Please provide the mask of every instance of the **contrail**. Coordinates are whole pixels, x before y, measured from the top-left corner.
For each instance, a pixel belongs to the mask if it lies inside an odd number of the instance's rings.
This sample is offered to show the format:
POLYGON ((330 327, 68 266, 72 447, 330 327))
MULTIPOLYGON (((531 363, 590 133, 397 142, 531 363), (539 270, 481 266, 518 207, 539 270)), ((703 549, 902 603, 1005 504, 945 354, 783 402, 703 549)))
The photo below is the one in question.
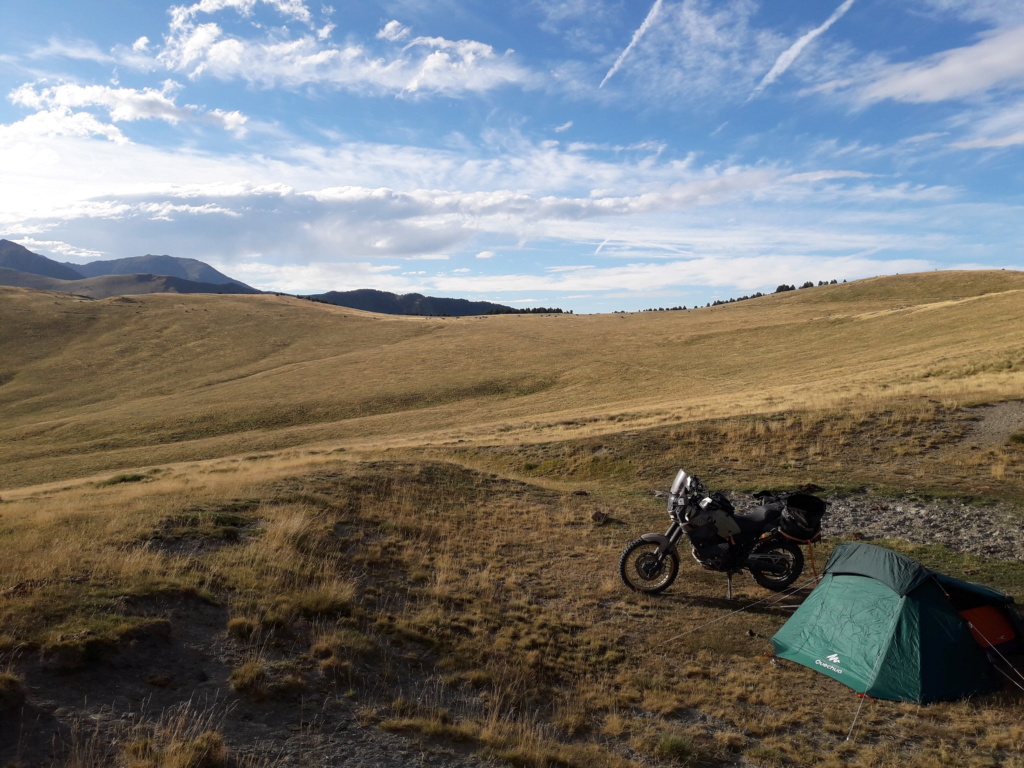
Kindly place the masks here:
POLYGON ((847 12, 856 0, 845 0, 823 24, 807 33, 801 37, 779 56, 772 67, 748 98, 747 102, 759 95, 767 86, 771 84, 789 68, 807 45, 826 31, 847 12))
POLYGON ((598 87, 602 88, 607 81, 618 71, 624 61, 653 23, 662 5, 663 0, 655 0, 654 4, 639 28, 635 31, 631 40, 627 47, 623 50, 598 87))

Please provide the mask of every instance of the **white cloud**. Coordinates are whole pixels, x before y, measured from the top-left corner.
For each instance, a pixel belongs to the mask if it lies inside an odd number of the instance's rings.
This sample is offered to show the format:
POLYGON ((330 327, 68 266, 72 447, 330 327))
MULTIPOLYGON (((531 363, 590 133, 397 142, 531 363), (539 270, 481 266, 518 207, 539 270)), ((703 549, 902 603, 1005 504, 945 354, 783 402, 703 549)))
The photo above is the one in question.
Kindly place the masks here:
POLYGON ((418 273, 396 274, 398 267, 391 265, 382 265, 356 261, 316 261, 304 265, 296 264, 282 265, 268 264, 261 254, 254 254, 252 259, 219 264, 210 262, 216 268, 229 270, 232 277, 248 284, 259 286, 266 290, 297 294, 317 293, 332 290, 342 291, 366 288, 401 293, 413 291, 422 284, 409 279, 418 273))
POLYGON ((20 237, 13 233, 8 239, 14 240, 24 247, 35 252, 41 252, 65 258, 77 259, 83 263, 103 258, 105 254, 100 251, 81 248, 59 240, 41 240, 30 237, 20 237))
MULTIPOLYGON (((189 219, 189 231, 173 235, 188 251, 259 249, 267 253, 300 251, 345 259, 444 258, 469 248, 480 237, 511 237, 520 244, 548 239, 587 244, 588 252, 608 237, 603 255, 628 259, 628 246, 650 254, 644 243, 663 241, 667 255, 688 250, 693 229, 621 236, 638 221, 648 233, 663 214, 673 218, 722 206, 825 205, 870 206, 889 201, 942 201, 950 198, 951 190, 872 177, 860 171, 824 169, 794 173, 784 168, 737 166, 697 166, 693 158, 660 160, 653 154, 611 163, 556 147, 533 146, 514 135, 507 137, 505 154, 481 162, 445 151, 367 144, 340 145, 329 150, 297 144, 283 157, 215 157, 130 145, 104 150, 101 143, 73 139, 117 130, 80 113, 78 119, 64 113, 63 138, 34 143, 30 153, 22 146, 27 122, 0 128, 0 164, 10 182, 0 193, 0 220, 11 226, 65 229, 90 220, 117 219, 126 243, 160 221, 189 219), (392 186, 368 186, 364 182, 385 178, 392 186), (357 183, 330 186, 340 177, 357 183), (138 177, 139 167, 148 168, 147 181, 138 177), (208 230, 199 220, 217 223, 208 230), (427 179, 435 186, 416 186, 427 179), (503 188, 485 188, 498 181, 503 188)), ((496 256, 490 240, 465 254, 485 261, 496 256)), ((813 241, 850 246, 850 237, 830 232, 813 241)))
POLYGON ((212 14, 227 9, 233 9, 241 15, 245 17, 251 16, 256 6, 258 1, 274 8, 283 15, 308 23, 311 19, 311 14, 303 0, 201 0, 190 6, 173 6, 170 10, 172 18, 184 20, 193 18, 201 13, 212 14))
POLYGON ((824 23, 804 34, 778 57, 772 67, 767 73, 748 98, 748 101, 756 97, 767 87, 784 74, 807 46, 827 30, 846 13, 853 4, 854 0, 845 0, 824 23))
MULTIPOLYGON (((128 141, 116 126, 103 123, 90 114, 82 112, 73 112, 64 106, 58 108, 38 111, 22 120, 9 125, 0 125, 0 145, 17 146, 27 142, 32 143, 39 138, 50 137, 102 137, 117 144, 124 144, 128 141)), ((25 148, 21 145, 17 151, 23 152, 25 148)))
MULTIPOLYGON (((113 122, 131 122, 147 119, 161 120, 174 124, 184 121, 199 121, 211 123, 238 134, 243 132, 248 118, 237 111, 227 112, 217 109, 204 113, 195 106, 178 106, 174 100, 174 94, 180 87, 171 81, 165 81, 160 90, 149 88, 141 90, 94 85, 86 86, 70 83, 47 87, 38 83, 22 85, 10 94, 11 102, 49 115, 48 121, 78 126, 75 130, 64 131, 65 135, 99 135, 118 142, 126 141, 124 136, 113 126, 103 124, 90 115, 74 111, 98 107, 106 111, 113 122)), ((53 129, 42 129, 42 135, 57 135, 53 129)), ((43 121, 37 118, 36 124, 41 125, 43 121)))
POLYGON ((1007 147, 1024 145, 1024 129, 1016 132, 996 137, 977 138, 956 142, 951 146, 964 149, 1008 148, 1007 147))
POLYGON ((69 83, 51 87, 40 87, 36 85, 24 85, 14 91, 10 96, 12 103, 39 110, 66 109, 70 110, 97 106, 107 110, 113 121, 133 121, 143 119, 161 119, 174 124, 192 116, 193 110, 176 106, 171 96, 177 87, 168 80, 159 91, 151 88, 140 91, 132 89, 93 85, 85 86, 69 83))
POLYGON ((878 74, 875 80, 857 89, 857 98, 863 105, 888 99, 914 103, 922 103, 969 98, 1003 87, 1019 87, 1024 84, 1024 58, 1021 54, 1024 30, 1024 26, 992 32, 975 44, 946 51, 932 56, 921 62, 890 65, 878 74))
POLYGON ((999 105, 992 108, 989 114, 981 115, 974 113, 964 116, 956 122, 959 126, 967 128, 969 138, 956 142, 952 146, 962 149, 1004 148, 1024 144, 1024 99, 1012 103, 999 105))
POLYGON ((655 1, 642 23, 635 31, 628 45, 622 51, 612 66, 607 72, 601 82, 598 88, 602 88, 608 81, 621 67, 625 60, 654 23, 662 6, 663 0, 655 0, 655 1))
POLYGON ((700 104, 702 110, 715 109, 729 102, 739 103, 746 99, 763 75, 787 46, 787 41, 773 31, 757 26, 758 3, 753 0, 738 0, 728 3, 719 3, 708 0, 683 0, 678 3, 664 5, 659 12, 657 22, 647 29, 642 46, 637 46, 630 54, 630 65, 619 72, 618 77, 629 84, 628 97, 645 102, 655 101, 661 106, 700 104))
POLYGON ((401 40, 408 37, 410 33, 410 29, 396 20, 391 20, 377 33, 376 38, 392 42, 401 40))
POLYGON ((60 57, 104 63, 114 63, 116 60, 114 56, 108 52, 101 50, 94 42, 79 40, 64 40, 52 37, 45 46, 35 48, 30 54, 31 58, 38 59, 53 57, 60 57))
POLYGON ((919 5, 936 12, 941 16, 951 16, 965 21, 987 23, 1002 27, 1013 26, 1024 22, 1024 5, 1017 0, 915 0, 919 5))
MULTIPOLYGON (((283 39, 278 35, 268 35, 262 39, 247 39, 229 36, 216 22, 194 23, 195 13, 182 12, 174 15, 166 44, 157 57, 169 70, 185 73, 191 80, 206 76, 228 81, 239 80, 264 87, 296 88, 308 85, 319 85, 356 91, 401 94, 431 93, 457 95, 467 92, 485 92, 508 84, 531 85, 535 77, 517 62, 511 53, 499 54, 490 45, 472 40, 453 41, 437 37, 416 37, 401 48, 379 53, 355 43, 339 46, 332 45, 322 35, 308 34, 283 39)), ((387 23, 377 37, 391 43, 404 39, 409 31, 395 21, 387 23)), ((234 1, 232 6, 251 6, 252 2, 234 1)))
POLYGON ((829 279, 850 279, 896 272, 917 272, 933 268, 933 262, 919 259, 897 259, 889 261, 860 257, 777 254, 770 253, 759 256, 735 258, 713 256, 675 261, 640 262, 619 266, 598 268, 586 267, 542 274, 513 274, 463 277, 439 276, 431 281, 432 287, 442 291, 463 293, 531 291, 616 292, 645 293, 697 286, 733 286, 745 291, 765 290, 768 285, 772 288, 780 282, 829 279))

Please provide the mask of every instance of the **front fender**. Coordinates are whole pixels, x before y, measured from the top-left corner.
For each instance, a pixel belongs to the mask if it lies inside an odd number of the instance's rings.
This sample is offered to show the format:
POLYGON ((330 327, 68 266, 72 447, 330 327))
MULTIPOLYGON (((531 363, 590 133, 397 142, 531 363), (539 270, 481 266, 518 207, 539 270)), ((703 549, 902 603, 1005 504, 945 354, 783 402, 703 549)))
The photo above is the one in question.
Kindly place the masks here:
POLYGON ((646 533, 640 537, 643 541, 657 544, 659 548, 659 554, 665 554, 674 549, 676 547, 667 536, 663 534, 653 533, 646 533))

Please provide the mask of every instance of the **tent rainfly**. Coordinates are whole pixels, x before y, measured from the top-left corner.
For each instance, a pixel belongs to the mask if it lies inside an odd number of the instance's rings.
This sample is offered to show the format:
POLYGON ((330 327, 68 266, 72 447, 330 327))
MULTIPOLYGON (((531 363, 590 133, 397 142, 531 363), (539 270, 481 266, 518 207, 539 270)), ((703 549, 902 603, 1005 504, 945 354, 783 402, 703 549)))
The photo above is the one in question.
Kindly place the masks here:
POLYGON ((923 703, 957 699, 1001 689, 1001 682, 988 656, 994 650, 1007 651, 1019 649, 1024 625, 1011 597, 993 589, 937 573, 896 552, 868 544, 848 543, 838 545, 827 563, 822 581, 772 639, 776 656, 794 661, 838 680, 854 690, 876 698, 923 703))

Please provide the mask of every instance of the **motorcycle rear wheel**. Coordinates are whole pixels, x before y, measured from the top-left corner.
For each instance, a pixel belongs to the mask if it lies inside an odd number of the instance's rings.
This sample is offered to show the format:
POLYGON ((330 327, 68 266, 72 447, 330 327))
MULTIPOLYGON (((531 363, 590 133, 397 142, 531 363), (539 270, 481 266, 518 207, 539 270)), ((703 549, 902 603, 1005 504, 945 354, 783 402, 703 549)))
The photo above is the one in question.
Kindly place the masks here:
POLYGON ((657 543, 638 539, 628 544, 620 556, 619 567, 620 576, 624 584, 632 590, 649 594, 656 594, 668 588, 677 577, 679 568, 679 556, 673 548, 659 558, 659 547, 657 543))
POLYGON ((770 556, 779 563, 785 565, 784 571, 778 573, 750 568, 751 575, 755 582, 762 587, 777 592, 783 591, 797 580, 801 574, 804 566, 804 558, 800 547, 795 543, 785 539, 773 537, 762 541, 755 545, 751 551, 752 555, 766 555, 770 556))

